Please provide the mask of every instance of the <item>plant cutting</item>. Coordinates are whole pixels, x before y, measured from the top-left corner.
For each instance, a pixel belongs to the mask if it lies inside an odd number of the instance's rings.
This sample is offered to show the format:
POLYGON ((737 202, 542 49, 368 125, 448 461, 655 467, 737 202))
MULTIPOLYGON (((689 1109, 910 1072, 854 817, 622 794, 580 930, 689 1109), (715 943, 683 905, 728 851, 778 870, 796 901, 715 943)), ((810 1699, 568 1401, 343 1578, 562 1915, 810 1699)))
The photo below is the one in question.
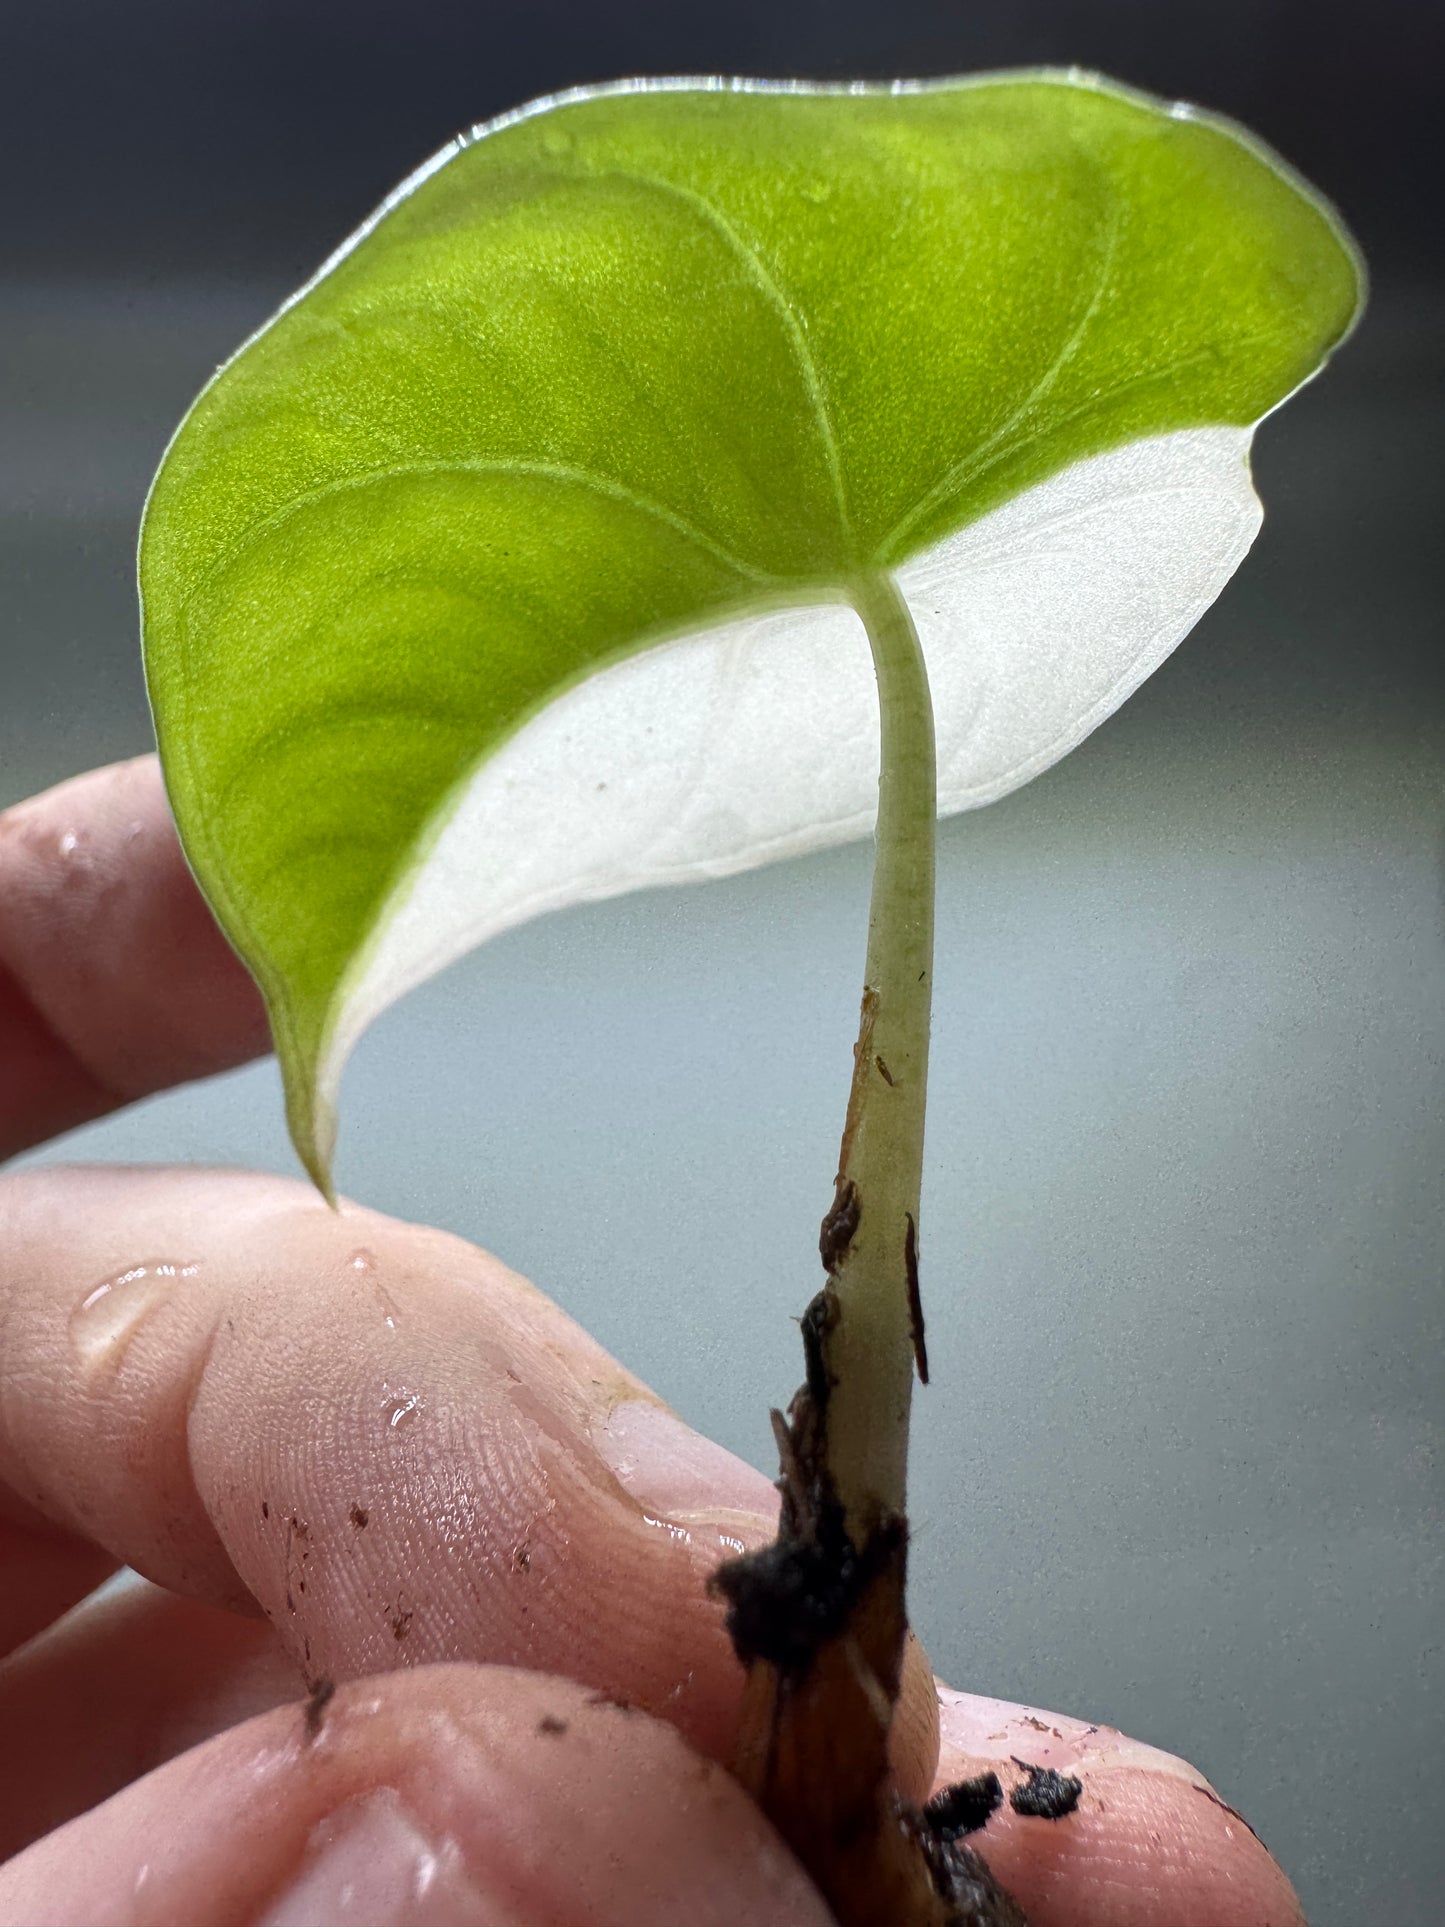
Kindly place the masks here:
POLYGON ((804 1314, 805 1382, 777 1429, 784 1506, 778 1543, 717 1575, 748 1682, 737 1768, 845 1922, 1016 1919, 964 1842, 967 1802, 917 1814, 890 1793, 884 1753, 905 1638, 906 1460, 912 1376, 927 1378, 919 1211, 931 990, 934 821, 1007 794, 1078 744, 1166 657, 1227 582, 1259 527, 1247 456, 1256 423, 1320 367, 1359 312, 1360 261, 1332 212, 1272 154, 1228 123, 1077 74, 1033 73, 870 89, 672 81, 590 90, 526 109, 452 144, 402 186, 209 385, 174 437, 147 504, 141 552, 146 668, 171 803, 195 876, 267 999, 298 1155, 330 1197, 342 1068, 362 1029, 391 1002, 479 941, 542 911, 632 888, 703 878, 876 830, 861 1016, 839 1162, 819 1241, 826 1281, 804 1314))

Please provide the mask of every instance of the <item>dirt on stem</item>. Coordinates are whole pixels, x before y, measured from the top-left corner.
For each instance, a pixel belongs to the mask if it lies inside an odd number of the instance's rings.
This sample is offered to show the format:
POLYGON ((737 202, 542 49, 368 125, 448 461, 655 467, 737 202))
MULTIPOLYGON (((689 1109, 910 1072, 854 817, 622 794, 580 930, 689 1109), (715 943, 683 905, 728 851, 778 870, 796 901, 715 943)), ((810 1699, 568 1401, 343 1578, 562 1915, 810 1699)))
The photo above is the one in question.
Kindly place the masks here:
MULTIPOLYGON (((907 1520, 899 1513, 881 1518, 861 1547, 853 1543, 828 1462, 828 1402, 834 1379, 828 1354, 842 1314, 832 1277, 803 1315, 805 1378, 785 1417, 772 1413, 782 1468, 780 1530, 774 1544, 720 1567, 713 1586, 728 1603, 728 1630, 747 1675, 735 1772, 807 1869, 842 1927, 1026 1927, 1025 1916, 962 1837, 985 1823, 997 1800, 936 1801, 921 1809, 901 1799, 891 1782, 886 1745, 899 1691, 906 1633, 907 1520)), ((838 1244, 838 1203, 823 1226, 822 1249, 838 1244)), ((855 1194, 843 1207, 856 1223, 860 1203, 855 1194)))

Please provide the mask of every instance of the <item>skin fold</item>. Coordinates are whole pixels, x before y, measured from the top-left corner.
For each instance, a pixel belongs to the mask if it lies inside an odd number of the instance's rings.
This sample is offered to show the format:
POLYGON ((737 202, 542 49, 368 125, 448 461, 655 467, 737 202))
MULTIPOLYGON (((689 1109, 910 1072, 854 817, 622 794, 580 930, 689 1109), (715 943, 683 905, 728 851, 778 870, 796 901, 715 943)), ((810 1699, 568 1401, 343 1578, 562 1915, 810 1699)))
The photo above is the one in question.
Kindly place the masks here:
MULTIPOLYGON (((824 1923, 822 1903, 727 1772, 742 1679, 705 1580, 721 1557, 771 1536, 777 1498, 766 1478, 689 1429, 534 1287, 465 1241, 346 1204, 334 1214, 303 1184, 238 1172, 50 1167, 0 1178, 0 1731, 26 1736, 0 1762, 0 1927, 32 1923, 508 1923, 824 1923), (119 1565, 144 1575, 92 1590, 119 1565)), ((175 842, 152 758, 81 777, 0 818, 0 1148, 9 1153, 151 1090, 243 1062, 267 1042, 259 999, 195 893, 175 842)), ((1303 1918, 1288 1882, 1240 1818, 1185 1764, 1109 1730, 935 1687, 915 1648, 893 1741, 894 1773, 909 1795, 988 1769, 1017 1781, 1016 1757, 1082 1774, 1080 1809, 1060 1822, 1021 1819, 1005 1806, 976 1841, 1039 1927, 1284 1927, 1303 1918)))

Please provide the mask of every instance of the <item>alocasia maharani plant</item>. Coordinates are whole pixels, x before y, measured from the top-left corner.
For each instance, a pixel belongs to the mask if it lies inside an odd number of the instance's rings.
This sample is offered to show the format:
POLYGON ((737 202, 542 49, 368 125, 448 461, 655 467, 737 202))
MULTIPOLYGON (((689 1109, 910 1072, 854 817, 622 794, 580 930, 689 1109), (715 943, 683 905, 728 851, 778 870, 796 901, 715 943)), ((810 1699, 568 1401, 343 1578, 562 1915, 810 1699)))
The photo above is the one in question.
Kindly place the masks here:
MULTIPOLYGON (((784 1429, 784 1531, 776 1551, 724 1576, 739 1650, 752 1664, 747 1777, 794 1839, 822 1826, 792 1719, 858 1734, 857 1719, 808 1704, 830 1639, 861 1637, 880 1690, 879 1759, 902 1634, 904 1476, 911 1374, 924 1360, 917 1274, 936 814, 992 801, 1052 764, 1110 713, 1187 633, 1246 553, 1261 520, 1247 465, 1254 425, 1320 367, 1361 306, 1362 270, 1336 218, 1279 160, 1229 124, 1077 74, 1031 73, 886 87, 677 82, 596 89, 526 110, 453 144, 409 180, 210 384, 180 428, 150 495, 140 556, 147 672, 171 799, 187 854, 219 918, 267 996, 297 1151, 329 1194, 339 1078, 354 1040, 379 1010, 478 941, 541 911, 635 887, 725 873, 878 827, 863 1011, 840 1168, 821 1243, 829 1280, 805 1319, 809 1378, 784 1429)), ((835 1908, 862 1910, 822 1867, 835 1908)))

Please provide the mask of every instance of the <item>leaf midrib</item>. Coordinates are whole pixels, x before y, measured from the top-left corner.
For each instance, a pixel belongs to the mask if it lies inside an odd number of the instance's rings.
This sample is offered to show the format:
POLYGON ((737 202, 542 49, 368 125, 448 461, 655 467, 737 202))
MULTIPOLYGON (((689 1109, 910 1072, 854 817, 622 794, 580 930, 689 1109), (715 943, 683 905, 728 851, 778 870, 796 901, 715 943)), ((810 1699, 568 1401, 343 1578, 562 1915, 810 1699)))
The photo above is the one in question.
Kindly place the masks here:
POLYGON ((744 265, 754 285, 777 314, 791 345, 818 430, 832 486, 844 544, 851 549, 852 523, 838 442, 823 381, 809 343, 801 311, 754 244, 736 229, 720 207, 699 190, 643 170, 609 167, 587 177, 624 180, 677 199, 701 217, 744 265))

